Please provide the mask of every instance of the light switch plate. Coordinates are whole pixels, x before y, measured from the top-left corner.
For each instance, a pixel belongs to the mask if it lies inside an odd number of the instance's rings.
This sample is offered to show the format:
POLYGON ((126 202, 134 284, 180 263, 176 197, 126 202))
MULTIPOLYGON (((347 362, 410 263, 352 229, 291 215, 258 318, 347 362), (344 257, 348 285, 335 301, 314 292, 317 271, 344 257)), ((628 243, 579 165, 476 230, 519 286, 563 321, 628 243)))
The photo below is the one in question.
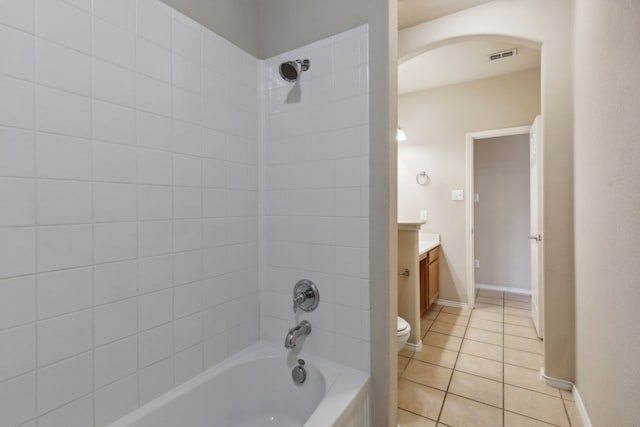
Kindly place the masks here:
POLYGON ((460 201, 464 200, 464 194, 463 190, 452 190, 451 197, 452 200, 455 201, 460 201))
POLYGON ((420 220, 422 221, 426 221, 427 219, 427 211, 425 210, 421 210, 419 214, 420 214, 420 220))

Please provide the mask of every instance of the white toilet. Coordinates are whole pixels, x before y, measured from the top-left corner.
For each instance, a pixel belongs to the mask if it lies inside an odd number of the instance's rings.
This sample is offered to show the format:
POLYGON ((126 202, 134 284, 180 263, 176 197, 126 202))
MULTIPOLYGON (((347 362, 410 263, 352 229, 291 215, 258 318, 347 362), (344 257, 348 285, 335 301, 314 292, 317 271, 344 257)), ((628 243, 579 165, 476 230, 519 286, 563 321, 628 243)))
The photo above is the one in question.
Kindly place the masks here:
POLYGON ((411 332, 411 328, 408 322, 404 319, 398 316, 397 319, 397 350, 399 353, 407 342, 411 332))

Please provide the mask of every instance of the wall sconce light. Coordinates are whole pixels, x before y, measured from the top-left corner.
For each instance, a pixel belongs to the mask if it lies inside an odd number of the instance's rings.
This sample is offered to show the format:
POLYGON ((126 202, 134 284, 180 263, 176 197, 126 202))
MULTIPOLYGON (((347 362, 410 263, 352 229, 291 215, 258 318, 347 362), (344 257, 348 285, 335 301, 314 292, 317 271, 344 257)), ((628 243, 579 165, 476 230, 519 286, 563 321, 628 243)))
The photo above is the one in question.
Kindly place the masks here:
POLYGON ((399 127, 398 126, 396 138, 397 142, 403 142, 407 140, 407 137, 404 131, 399 127))

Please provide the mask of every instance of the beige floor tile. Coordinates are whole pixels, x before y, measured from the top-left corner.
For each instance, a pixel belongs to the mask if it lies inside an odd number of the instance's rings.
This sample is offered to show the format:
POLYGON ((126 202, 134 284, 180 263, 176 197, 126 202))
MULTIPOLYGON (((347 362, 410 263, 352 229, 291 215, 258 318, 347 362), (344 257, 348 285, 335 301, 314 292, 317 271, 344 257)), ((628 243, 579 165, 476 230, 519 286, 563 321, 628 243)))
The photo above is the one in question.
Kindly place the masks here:
POLYGON ((518 350, 527 351, 539 354, 542 354, 542 341, 508 335, 504 335, 504 346, 509 348, 513 348, 518 350))
POLYGON ((480 302, 476 302, 475 310, 483 312, 490 312, 502 314, 503 312, 503 307, 499 305, 489 304, 484 303, 480 302))
POLYGON ((438 311, 438 312, 442 310, 444 306, 439 304, 432 304, 429 308, 429 310, 438 311))
POLYGON ((480 318, 476 317, 472 317, 468 325, 468 326, 473 328, 487 330, 492 332, 503 333, 503 323, 495 321, 487 320, 480 318))
POLYGON ((547 427, 553 425, 544 422, 507 411, 504 411, 504 427, 547 427))
POLYGON ((531 310, 531 302, 529 301, 523 301, 505 300, 504 304, 505 308, 509 307, 526 310, 531 310))
POLYGON ((494 381, 474 375, 469 374, 459 371, 454 371, 448 391, 455 394, 474 400, 501 408, 503 400, 502 392, 503 390, 503 383, 494 381))
POLYGON ((433 320, 428 319, 425 317, 423 317, 420 322, 421 329, 422 333, 426 333, 429 329, 433 323, 433 320))
POLYGON ((464 339, 461 348, 460 352, 463 353, 485 358, 491 359, 499 362, 503 362, 503 348, 500 346, 496 346, 494 345, 472 340, 464 339))
POLYGON ((445 392, 400 378, 398 382, 398 404, 399 408, 433 419, 437 419, 445 396, 445 392))
POLYGON ((542 355, 525 351, 522 351, 510 348, 504 347, 504 362, 507 364, 538 370, 543 366, 543 359, 542 355))
POLYGON ((480 289, 477 294, 478 297, 500 298, 502 298, 505 294, 501 291, 488 290, 484 289, 480 289))
POLYGON ((435 388, 446 391, 452 374, 452 369, 446 368, 436 365, 416 360, 411 360, 401 376, 406 379, 426 385, 435 388))
POLYGON ((560 397, 559 389, 546 385, 540 380, 539 371, 512 365, 504 364, 504 383, 551 395, 556 397, 560 397))
POLYGON ((428 310, 424 315, 423 318, 429 319, 430 320, 434 320, 437 316, 439 313, 439 311, 428 310))
POLYGON ((476 319, 487 320, 497 322, 503 322, 503 316, 502 312, 496 312, 486 311, 474 309, 471 316, 471 320, 476 319))
POLYGON ((401 376, 404 370, 409 362, 410 358, 400 355, 398 355, 397 364, 398 376, 401 376))
POLYGON ((466 326, 457 325, 452 323, 443 322, 436 320, 433 324, 430 330, 431 331, 437 332, 445 334, 459 337, 463 337, 466 330, 466 326))
POLYGON ((500 333, 493 332, 481 329, 479 329, 468 327, 466 333, 465 338, 490 344, 502 346, 503 344, 503 335, 500 333))
POLYGON ((414 352, 408 349, 406 348, 408 347, 404 347, 398 354, 399 356, 403 356, 409 358, 413 357, 414 352))
POLYGON ((423 344, 425 344, 443 348, 454 351, 459 351, 462 342, 462 338, 451 336, 429 331, 425 336, 423 340, 423 344))
POLYGON ((440 420, 447 425, 454 427, 464 427, 475 426, 480 427, 484 426, 491 427, 495 427, 502 426, 502 410, 488 405, 448 393, 444 404, 440 420))
POLYGON ((468 324, 469 318, 468 316, 465 316, 447 313, 441 312, 436 319, 436 321, 449 323, 461 326, 465 326, 468 324))
POLYGON ((504 317, 504 323, 507 324, 512 324, 516 325, 529 327, 533 327, 533 322, 531 318, 532 317, 512 316, 514 315, 505 314, 504 317))
POLYGON ((504 314, 507 315, 511 315, 523 317, 531 318, 531 311, 526 309, 515 308, 511 307, 504 307, 504 314))
POLYGON ((442 310, 443 313, 446 313, 460 315, 469 317, 471 313, 471 310, 467 308, 460 307, 456 307, 444 306, 442 310))
MULTIPOLYGON (((570 390, 566 390, 562 389, 560 391, 561 395, 564 400, 575 401, 575 399, 571 391, 570 390)), ((540 366, 542 366, 541 364, 540 366)))
POLYGON ((436 427, 436 422, 432 420, 425 418, 407 411, 400 409, 399 408, 397 416, 397 420, 400 427, 436 427))
POLYGON ((424 345, 420 352, 415 352, 413 357, 418 360, 449 368, 453 368, 455 364, 457 356, 457 352, 448 350, 438 347, 428 345, 424 345))
POLYGON ((480 296, 476 298, 476 302, 479 303, 495 305, 502 306, 503 302, 502 298, 493 298, 481 296, 480 296))
POLYGON ((534 327, 516 326, 518 325, 504 324, 504 333, 508 335, 520 336, 521 337, 533 339, 539 339, 538 335, 534 327))
POLYGON ((583 427, 584 425, 581 417, 575 402, 566 400, 564 402, 566 410, 568 414, 570 422, 572 427, 583 427))
POLYGON ((563 404, 562 399, 558 397, 554 397, 541 393, 536 392, 505 384, 504 392, 505 394, 505 409, 510 411, 564 427, 569 427, 569 422, 563 404))
POLYGON ((504 296, 505 301, 507 300, 525 302, 530 303, 531 301, 531 296, 529 295, 510 293, 505 293, 504 296))
POLYGON ((502 381, 503 377, 503 364, 495 361, 475 356, 460 353, 454 370, 457 370, 476 375, 496 381, 502 381))

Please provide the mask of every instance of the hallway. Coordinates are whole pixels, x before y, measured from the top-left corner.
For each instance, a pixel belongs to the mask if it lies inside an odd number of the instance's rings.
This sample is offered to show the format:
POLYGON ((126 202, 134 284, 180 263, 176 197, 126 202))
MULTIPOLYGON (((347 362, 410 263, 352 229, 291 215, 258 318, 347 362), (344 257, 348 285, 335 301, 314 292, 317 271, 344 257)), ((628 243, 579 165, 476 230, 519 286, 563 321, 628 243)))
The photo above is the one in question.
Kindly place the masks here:
POLYGON ((583 427, 571 393, 544 385, 539 379, 539 369, 542 365, 542 343, 537 338, 530 315, 530 297, 502 292, 478 290, 475 310, 433 305, 421 320, 423 348, 419 353, 403 350, 398 354, 398 421, 401 427, 422 427, 443 426, 460 427, 483 426, 558 426, 583 427))

